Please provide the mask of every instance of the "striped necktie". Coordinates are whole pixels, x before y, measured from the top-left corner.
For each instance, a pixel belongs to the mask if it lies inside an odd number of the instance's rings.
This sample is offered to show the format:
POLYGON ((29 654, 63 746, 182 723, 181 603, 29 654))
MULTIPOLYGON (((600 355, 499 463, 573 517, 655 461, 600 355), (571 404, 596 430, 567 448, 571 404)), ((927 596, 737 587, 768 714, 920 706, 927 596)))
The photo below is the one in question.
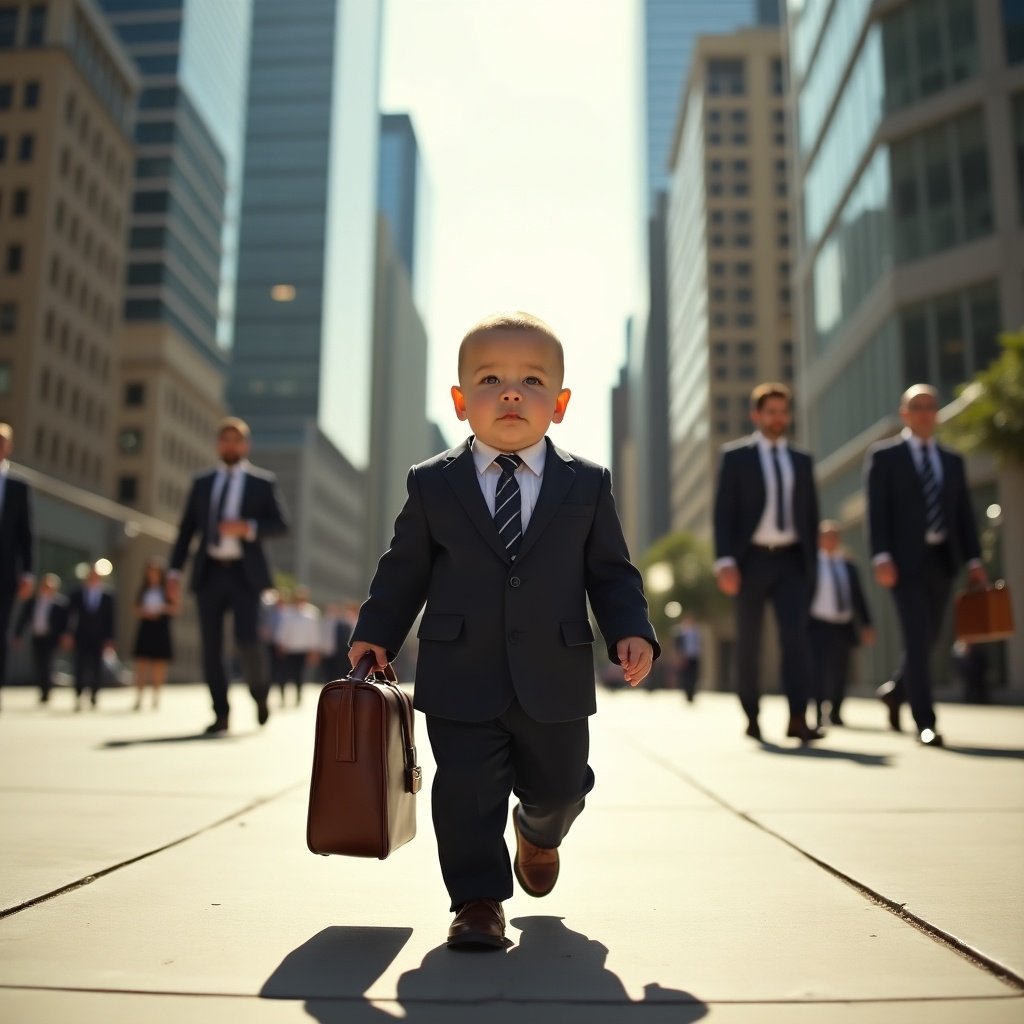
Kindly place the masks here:
POLYGON ((501 471, 495 495, 495 505, 494 522, 503 543, 511 559, 515 559, 522 538, 521 495, 515 472, 522 461, 516 454, 499 454, 494 461, 501 471))
POLYGON ((926 442, 921 445, 921 454, 920 475, 925 503, 926 523, 926 532, 930 534, 936 534, 944 532, 946 528, 945 517, 942 502, 941 489, 935 474, 930 455, 931 449, 930 443, 926 442))

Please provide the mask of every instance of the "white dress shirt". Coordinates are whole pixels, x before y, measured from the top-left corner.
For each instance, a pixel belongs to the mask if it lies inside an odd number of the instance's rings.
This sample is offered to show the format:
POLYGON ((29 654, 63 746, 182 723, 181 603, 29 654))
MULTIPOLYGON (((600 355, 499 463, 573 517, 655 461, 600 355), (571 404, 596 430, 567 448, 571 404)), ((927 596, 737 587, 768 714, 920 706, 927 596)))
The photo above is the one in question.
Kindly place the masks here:
MULTIPOLYGON (((941 460, 934 440, 925 441, 913 433, 910 429, 905 427, 901 433, 905 443, 909 446, 912 459, 919 476, 922 476, 925 453, 927 451, 932 471, 941 494, 944 479, 941 460)), ((946 531, 927 531, 925 541, 929 544, 938 544, 944 542, 947 537, 946 531)))
POLYGON ((848 569, 840 551, 832 555, 819 548, 818 557, 817 586, 811 609, 812 618, 835 624, 847 624, 853 620, 852 591, 848 569), (845 612, 840 610, 839 596, 836 590, 837 574, 844 593, 845 612))
POLYGON ((159 587, 149 587, 144 592, 141 599, 141 604, 142 610, 148 614, 155 614, 162 613, 167 602, 163 589, 159 587))
POLYGON ((764 482, 766 495, 764 511, 751 540, 755 545, 770 546, 792 545, 798 542, 793 511, 794 471, 786 439, 781 437, 777 444, 783 486, 783 506, 785 513, 785 528, 780 530, 776 524, 776 499, 777 485, 771 450, 774 445, 759 431, 755 433, 764 482))
POLYGON ((283 609, 277 624, 275 640, 278 646, 288 653, 306 653, 321 650, 320 622, 321 616, 318 608, 309 602, 300 605, 288 605, 283 609))
MULTIPOLYGON (((541 489, 547 452, 546 442, 544 438, 532 445, 515 453, 522 461, 515 474, 520 489, 522 530, 524 535, 541 489)), ((474 437, 472 444, 472 453, 480 485, 489 511, 493 519, 495 505, 495 496, 502 469, 493 461, 502 453, 474 437)))
POLYGON ((33 635, 38 637, 47 635, 49 632, 49 622, 50 610, 53 604, 53 597, 48 596, 37 596, 34 607, 33 618, 33 635))
POLYGON ((8 460, 4 460, 0 462, 0 516, 2 514, 6 489, 7 478, 10 464, 8 460))
MULTIPOLYGON (((210 509, 211 518, 219 505, 221 493, 226 482, 229 488, 222 516, 223 520, 239 520, 246 471, 250 464, 247 460, 242 460, 232 467, 220 462, 212 485, 210 509)), ((221 536, 219 544, 209 544, 206 553, 219 560, 237 560, 242 558, 242 543, 240 538, 221 536)), ((255 525, 250 523, 250 540, 255 539, 255 525)))

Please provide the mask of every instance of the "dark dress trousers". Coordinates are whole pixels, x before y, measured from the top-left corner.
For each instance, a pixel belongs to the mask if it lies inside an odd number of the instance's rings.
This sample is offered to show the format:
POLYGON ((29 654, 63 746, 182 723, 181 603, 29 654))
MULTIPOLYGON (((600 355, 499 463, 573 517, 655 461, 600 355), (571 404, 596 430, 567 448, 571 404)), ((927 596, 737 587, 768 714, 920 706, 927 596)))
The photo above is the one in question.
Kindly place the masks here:
POLYGON ((50 604, 46 618, 46 630, 40 634, 34 633, 34 625, 37 597, 33 596, 21 606, 14 632, 16 636, 22 637, 27 633, 30 635, 34 674, 39 686, 42 700, 47 700, 52 686, 52 669, 54 656, 61 636, 66 630, 68 615, 68 598, 55 592, 50 600, 50 604))
POLYGON ((24 575, 32 572, 33 560, 32 499, 29 486, 24 482, 7 474, 0 512, 0 687, 6 682, 6 672, 8 627, 20 582, 24 575))
POLYGON ((899 436, 876 444, 867 453, 865 463, 869 540, 872 557, 888 552, 895 564, 899 579, 892 591, 904 639, 904 655, 893 680, 897 684, 893 696, 898 702, 908 699, 918 730, 935 728, 930 661, 949 603, 953 580, 965 561, 980 558, 980 547, 962 457, 937 444, 942 471, 941 493, 946 539, 938 545, 927 542, 925 492, 910 444, 899 436))
POLYGON ((114 642, 115 628, 115 601, 112 593, 102 590, 95 608, 91 608, 87 598, 87 588, 83 587, 72 592, 69 599, 67 629, 74 639, 74 670, 76 695, 80 697, 86 690, 90 690, 94 704, 97 693, 102 685, 102 658, 104 647, 114 642))
POLYGON ((187 559, 193 538, 198 538, 191 574, 191 589, 195 592, 199 614, 205 676, 210 691, 215 714, 220 718, 228 715, 228 679, 224 662, 223 616, 229 609, 233 612, 235 639, 243 672, 252 694, 257 700, 265 698, 269 683, 259 636, 260 594, 273 585, 268 561, 262 545, 263 539, 286 534, 288 526, 274 475, 250 465, 245 472, 238 519, 256 522, 255 540, 240 539, 241 558, 236 561, 219 561, 209 556, 212 493, 218 470, 210 470, 196 477, 189 494, 169 561, 169 568, 180 572, 187 559))
POLYGON ((593 633, 586 608, 588 599, 614 662, 616 641, 632 635, 649 639, 656 655, 661 652, 648 616, 639 572, 632 566, 614 506, 608 470, 547 444, 542 485, 516 558, 512 562, 492 520, 477 475, 470 440, 410 470, 407 501, 397 520, 391 545, 380 561, 351 638, 384 646, 394 659, 421 608, 414 705, 425 714, 437 767, 431 805, 440 860, 453 908, 474 897, 509 898, 513 880, 504 839, 509 793, 516 792, 522 807, 521 828, 538 846, 558 847, 594 781, 588 764, 588 716, 596 711, 593 633))
POLYGON ((836 623, 812 616, 810 620, 810 638, 813 671, 812 678, 813 695, 819 704, 824 700, 831 702, 831 714, 838 717, 848 687, 849 671, 852 649, 858 645, 862 628, 871 626, 872 622, 857 567, 852 561, 843 560, 849 585, 852 617, 848 623, 836 623))
POLYGON ((749 720, 756 721, 759 707, 759 674, 763 612, 768 600, 773 603, 782 652, 782 684, 792 716, 804 716, 809 690, 810 655, 807 634, 808 611, 816 581, 818 517, 818 502, 810 453, 788 444, 793 476, 791 516, 797 540, 792 547, 770 551, 754 545, 753 538, 765 510, 767 495, 756 435, 724 445, 720 462, 714 509, 715 558, 734 558, 741 575, 741 588, 735 599, 737 637, 736 650, 736 678, 740 702, 749 720))

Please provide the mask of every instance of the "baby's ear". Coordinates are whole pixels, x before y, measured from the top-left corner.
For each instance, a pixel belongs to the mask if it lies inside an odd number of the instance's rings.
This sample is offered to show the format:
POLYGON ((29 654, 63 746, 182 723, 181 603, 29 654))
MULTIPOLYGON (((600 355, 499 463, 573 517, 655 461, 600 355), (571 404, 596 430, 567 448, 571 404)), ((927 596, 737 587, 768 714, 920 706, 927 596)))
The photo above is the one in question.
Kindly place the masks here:
POLYGON ((571 396, 571 391, 568 389, 562 389, 556 398, 555 406, 551 421, 555 423, 560 423, 564 418, 567 405, 571 396))
POLYGON ((466 406, 465 398, 461 389, 458 385, 451 386, 451 394, 456 415, 460 421, 465 421, 468 417, 466 406))

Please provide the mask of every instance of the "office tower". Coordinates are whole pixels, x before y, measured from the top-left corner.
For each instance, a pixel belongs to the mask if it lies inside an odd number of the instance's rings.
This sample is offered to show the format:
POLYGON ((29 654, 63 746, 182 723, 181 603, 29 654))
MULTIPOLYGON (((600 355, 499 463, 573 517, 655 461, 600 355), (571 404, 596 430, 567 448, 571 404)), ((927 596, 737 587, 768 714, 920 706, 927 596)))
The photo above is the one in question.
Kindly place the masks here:
MULTIPOLYGON (((998 333, 1024 324, 1024 41, 1022 5, 971 0, 913 0, 881 6, 854 0, 840 5, 790 3, 789 28, 793 93, 798 125, 795 185, 801 199, 794 286, 798 301, 801 348, 800 394, 804 434, 816 452, 823 511, 844 521, 850 541, 859 542, 864 511, 861 483, 863 456, 869 444, 896 431, 899 394, 908 384, 924 380, 938 387, 943 405, 952 401, 957 387, 996 355, 998 333)), ((979 459, 968 465, 979 511, 1003 499, 995 467, 979 459)), ((877 682, 887 677, 899 642, 894 629, 886 628, 866 670, 877 682)), ((1015 642, 1015 679, 1024 678, 1024 650, 1015 642)), ((1004 536, 1002 547, 1009 557, 1022 548, 1004 536)))
POLYGON ((0 7, 0 340, 0 416, 16 429, 16 460, 67 483, 104 496, 110 494, 118 349, 125 261, 124 237, 132 171, 131 127, 138 80, 131 61, 89 1, 53 0, 49 3, 0 7))
POLYGON ((790 295, 790 202, 787 185, 787 139, 781 35, 769 29, 750 29, 729 35, 701 37, 694 48, 689 80, 674 139, 672 197, 667 219, 668 373, 670 497, 671 526, 711 540, 713 496, 719 449, 723 443, 750 432, 749 393, 759 380, 793 378, 793 355, 790 295))
POLYGON ((233 411, 251 422, 259 458, 279 473, 291 519, 290 536, 274 545, 275 565, 313 587, 317 600, 360 594, 365 583, 365 500, 363 475, 369 464, 377 173, 380 3, 376 0, 351 5, 332 0, 254 0, 237 289, 228 401, 233 411))

